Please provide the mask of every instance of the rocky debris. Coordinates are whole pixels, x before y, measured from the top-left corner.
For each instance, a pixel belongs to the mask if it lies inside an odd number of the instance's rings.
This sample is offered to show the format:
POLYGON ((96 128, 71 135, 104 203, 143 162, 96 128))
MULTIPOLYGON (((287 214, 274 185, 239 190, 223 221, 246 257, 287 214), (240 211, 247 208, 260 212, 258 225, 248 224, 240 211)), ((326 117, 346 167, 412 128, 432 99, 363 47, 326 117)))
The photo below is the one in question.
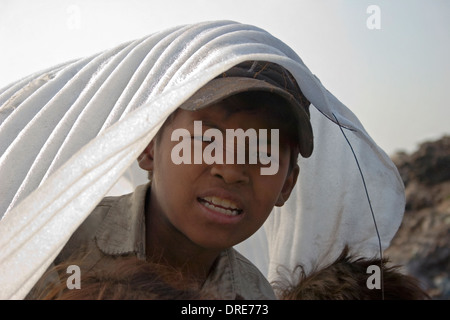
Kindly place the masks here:
POLYGON ((427 291, 433 299, 450 299, 450 136, 445 136, 438 140, 427 142, 420 145, 417 151, 410 154, 402 152, 396 154, 391 158, 397 167, 405 185, 406 203, 404 218, 400 227, 390 246, 384 253, 395 264, 400 264, 404 266, 405 272, 419 279, 427 291))

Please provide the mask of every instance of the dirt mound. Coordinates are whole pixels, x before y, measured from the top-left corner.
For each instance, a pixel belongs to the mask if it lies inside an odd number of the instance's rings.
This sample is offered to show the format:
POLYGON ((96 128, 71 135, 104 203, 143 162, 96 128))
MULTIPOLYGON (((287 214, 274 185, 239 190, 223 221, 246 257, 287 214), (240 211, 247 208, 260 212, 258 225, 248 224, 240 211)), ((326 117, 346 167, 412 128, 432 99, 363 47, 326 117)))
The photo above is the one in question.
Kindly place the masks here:
POLYGON ((411 154, 401 153, 395 154, 392 159, 398 168, 406 189, 406 205, 404 219, 390 246, 385 253, 393 263, 405 265, 405 272, 419 278, 433 299, 450 299, 450 136, 445 136, 439 140, 427 142, 420 145, 417 151, 411 154))

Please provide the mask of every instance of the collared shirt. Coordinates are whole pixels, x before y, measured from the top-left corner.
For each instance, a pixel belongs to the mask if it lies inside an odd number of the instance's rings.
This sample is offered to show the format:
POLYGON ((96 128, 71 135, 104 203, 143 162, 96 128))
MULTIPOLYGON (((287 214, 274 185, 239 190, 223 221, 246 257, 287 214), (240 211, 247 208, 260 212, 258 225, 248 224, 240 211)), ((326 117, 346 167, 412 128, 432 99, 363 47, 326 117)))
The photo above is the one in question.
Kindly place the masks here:
MULTIPOLYGON (((149 184, 137 186, 133 193, 116 197, 105 197, 72 236, 55 261, 55 265, 66 260, 82 248, 89 252, 89 263, 95 265, 106 256, 114 256, 130 254, 134 254, 140 259, 146 259, 145 244, 145 199, 149 184)), ((234 249, 230 248, 222 251, 214 265, 203 286, 201 291, 212 293, 221 299, 234 299, 241 297, 247 300, 276 299, 273 289, 259 270, 253 264, 234 249)))

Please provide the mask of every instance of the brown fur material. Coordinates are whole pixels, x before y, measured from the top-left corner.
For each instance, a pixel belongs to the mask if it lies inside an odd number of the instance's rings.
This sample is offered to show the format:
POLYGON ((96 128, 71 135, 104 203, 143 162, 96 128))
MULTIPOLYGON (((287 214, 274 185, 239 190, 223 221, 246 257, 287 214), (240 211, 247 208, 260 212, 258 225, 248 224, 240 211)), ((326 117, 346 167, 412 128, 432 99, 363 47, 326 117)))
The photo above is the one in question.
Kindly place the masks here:
POLYGON ((281 281, 274 284, 275 289, 278 290, 280 299, 287 300, 380 300, 383 298, 386 300, 426 300, 430 298, 424 289, 421 288, 419 280, 415 278, 400 272, 400 266, 387 266, 389 260, 385 258, 382 260, 378 258, 356 258, 349 253, 348 247, 345 247, 340 256, 333 263, 326 267, 319 270, 314 270, 307 276, 302 266, 297 267, 300 271, 300 278, 292 283, 281 281), (369 289, 367 285, 367 281, 371 274, 367 272, 368 267, 372 265, 379 266, 382 271, 382 287, 379 289, 369 289))
POLYGON ((57 266, 55 270, 59 272, 61 279, 60 283, 49 288, 45 291, 41 297, 42 300, 193 300, 206 298, 194 286, 193 281, 186 280, 181 273, 171 268, 161 264, 139 260, 133 256, 128 257, 117 257, 109 259, 110 268, 98 270, 94 269, 82 272, 80 280, 81 285, 81 289, 68 289, 66 281, 70 275, 65 272, 68 266, 72 264, 82 265, 82 261, 72 261, 57 266))

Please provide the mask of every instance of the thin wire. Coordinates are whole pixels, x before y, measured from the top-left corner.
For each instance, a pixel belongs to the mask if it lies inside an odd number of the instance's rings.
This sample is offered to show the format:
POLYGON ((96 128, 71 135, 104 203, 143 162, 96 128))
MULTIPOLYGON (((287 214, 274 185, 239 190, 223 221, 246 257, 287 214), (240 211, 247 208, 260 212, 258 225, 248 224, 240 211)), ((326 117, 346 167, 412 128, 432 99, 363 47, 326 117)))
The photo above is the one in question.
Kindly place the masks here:
POLYGON ((338 120, 334 113, 332 113, 345 139, 350 147, 360 173, 362 180, 364 188, 369 205, 373 220, 378 240, 379 244, 380 260, 381 284, 382 301, 383 299, 384 301, 384 292, 383 271, 383 256, 381 242, 381 237, 380 237, 375 217, 370 198, 368 191, 363 173, 358 160, 355 152, 341 125, 338 120))

